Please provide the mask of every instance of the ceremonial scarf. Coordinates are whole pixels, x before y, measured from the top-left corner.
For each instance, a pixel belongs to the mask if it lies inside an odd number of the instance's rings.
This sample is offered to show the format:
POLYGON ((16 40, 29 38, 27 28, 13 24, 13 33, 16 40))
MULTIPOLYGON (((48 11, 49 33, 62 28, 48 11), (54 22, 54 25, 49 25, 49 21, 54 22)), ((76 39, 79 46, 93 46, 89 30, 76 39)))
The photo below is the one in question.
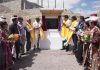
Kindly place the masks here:
MULTIPOLYGON (((74 32, 75 31, 70 29, 68 33, 67 41, 69 42, 71 39, 74 32)), ((74 28, 76 23, 77 23, 77 21, 73 21, 70 27, 73 28, 74 28)))
POLYGON ((61 35, 63 39, 66 39, 67 38, 68 32, 69 31, 69 28, 65 27, 68 26, 68 20, 66 21, 64 19, 63 24, 65 24, 65 25, 62 25, 62 28, 61 28, 61 35), (67 25, 65 26, 65 25, 67 25))
POLYGON ((40 36, 43 41, 44 38, 44 32, 42 28, 40 28, 40 36))
POLYGON ((30 29, 33 29, 32 25, 27 22, 27 26, 29 30, 31 30, 30 32, 31 37, 31 41, 34 42, 35 40, 35 34, 34 30, 33 30, 30 29))

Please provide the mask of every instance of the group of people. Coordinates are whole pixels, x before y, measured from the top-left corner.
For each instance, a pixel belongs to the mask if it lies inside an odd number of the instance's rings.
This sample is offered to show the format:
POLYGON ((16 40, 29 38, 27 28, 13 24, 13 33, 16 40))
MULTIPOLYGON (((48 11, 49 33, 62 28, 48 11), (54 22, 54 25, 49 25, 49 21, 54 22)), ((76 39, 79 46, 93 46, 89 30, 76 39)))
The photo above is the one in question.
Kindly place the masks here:
MULTIPOLYGON (((43 39, 44 37, 44 31, 42 29, 42 23, 40 18, 36 18, 34 22, 32 23, 31 19, 26 18, 26 22, 22 22, 24 21, 23 17, 18 17, 17 15, 13 15, 11 18, 12 22, 10 26, 6 21, 6 18, 2 16, 0 18, 0 69, 3 70, 9 70, 14 62, 15 61, 21 58, 21 55, 23 55, 31 50, 32 46, 35 51, 37 49, 40 50, 39 45, 40 47, 39 42, 40 38, 43 39)), ((86 69, 96 70, 100 70, 100 25, 99 27, 98 22, 95 18, 95 20, 92 19, 92 20, 88 18, 90 20, 86 21, 85 22, 85 18, 82 16, 81 15, 78 19, 76 16, 72 16, 70 19, 68 15, 65 15, 62 23, 61 30, 61 35, 63 42, 62 40, 63 45, 62 50, 66 49, 66 51, 70 51, 69 50, 73 41, 74 46, 73 47, 73 55, 74 53, 77 59, 78 63, 83 65, 87 68, 86 69)), ((93 15, 91 16, 96 18, 96 15, 93 15)))
POLYGON ((84 66, 86 70, 100 70, 100 28, 99 24, 100 24, 98 21, 99 19, 96 14, 92 14, 90 17, 86 18, 85 18, 82 16, 81 15, 78 19, 76 16, 72 16, 70 19, 68 15, 65 15, 64 17, 63 22, 61 30, 61 35, 63 40, 62 43, 63 41, 63 46, 62 50, 66 49, 64 50, 69 51, 69 49, 72 45, 72 41, 73 43, 73 50, 72 54, 76 54, 75 55, 79 64, 84 66))
POLYGON ((38 16, 32 24, 31 19, 27 19, 29 18, 25 19, 28 21, 24 22, 22 21, 24 21, 23 17, 18 17, 17 15, 13 15, 11 18, 12 22, 10 26, 6 21, 6 18, 2 16, 0 18, 0 70, 10 70, 12 67, 12 65, 15 61, 20 59, 22 55, 26 54, 28 51, 29 53, 33 45, 33 49, 35 50, 37 50, 35 49, 40 50, 39 46, 39 42, 40 38, 41 38, 45 37, 43 35, 43 31, 41 27, 42 25, 41 19, 38 16))

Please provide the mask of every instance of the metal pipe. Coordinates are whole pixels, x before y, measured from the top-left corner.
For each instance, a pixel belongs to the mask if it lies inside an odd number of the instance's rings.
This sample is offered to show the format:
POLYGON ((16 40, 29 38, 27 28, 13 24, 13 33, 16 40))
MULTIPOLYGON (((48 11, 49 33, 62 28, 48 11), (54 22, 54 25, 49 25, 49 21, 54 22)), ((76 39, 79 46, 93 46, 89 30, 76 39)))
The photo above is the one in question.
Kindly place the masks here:
POLYGON ((56 0, 55 1, 55 9, 56 7, 56 0))

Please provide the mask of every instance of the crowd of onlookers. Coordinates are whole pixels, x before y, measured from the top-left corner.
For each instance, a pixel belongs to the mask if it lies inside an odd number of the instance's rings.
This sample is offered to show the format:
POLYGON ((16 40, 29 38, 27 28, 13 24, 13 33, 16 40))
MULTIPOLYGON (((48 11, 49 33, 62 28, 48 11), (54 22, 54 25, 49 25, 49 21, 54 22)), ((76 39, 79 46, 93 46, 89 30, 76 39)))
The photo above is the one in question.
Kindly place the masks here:
MULTIPOLYGON (((65 49, 67 50, 68 52, 71 45, 70 43, 72 39, 74 45, 72 54, 76 54, 75 55, 79 64, 84 66, 86 70, 100 70, 100 23, 98 23, 99 18, 96 14, 92 14, 90 17, 85 19, 83 16, 80 16, 78 20, 76 16, 72 16, 70 19, 68 15, 65 15, 63 21, 61 28, 61 34, 63 42, 63 46, 62 50, 65 49)), ((21 58, 21 56, 25 54, 30 51, 32 47, 30 46, 34 46, 34 48, 32 49, 36 50, 36 49, 40 50, 39 45, 40 47, 39 42, 40 38, 44 39, 44 33, 42 29, 42 23, 40 19, 41 18, 36 18, 34 22, 32 24, 31 19, 26 18, 26 22, 22 22, 24 21, 23 17, 18 17, 17 15, 13 15, 11 19, 12 20, 12 24, 10 25, 6 22, 6 18, 2 16, 0 18, 0 70, 8 70, 12 68, 12 63, 13 65, 15 61, 21 58)))
POLYGON ((78 20, 76 17, 77 16, 72 16, 70 19, 67 14, 66 16, 65 14, 63 23, 62 27, 62 31, 61 32, 63 39, 63 49, 61 50, 66 49, 66 51, 69 51, 69 49, 71 45, 70 43, 72 39, 74 46, 73 45, 73 50, 72 54, 76 54, 75 55, 79 64, 84 66, 86 70, 100 70, 100 23, 97 21, 100 20, 99 17, 98 18, 96 14, 91 14, 91 16, 87 18, 85 18, 82 16, 80 16, 78 20))
POLYGON ((20 59, 22 55, 26 54, 26 53, 30 52, 30 51, 32 47, 30 46, 34 46, 33 49, 35 50, 37 50, 35 49, 40 50, 39 45, 40 36, 42 39, 43 37, 43 31, 41 27, 42 23, 41 24, 40 18, 36 18, 36 20, 32 23, 31 24, 31 19, 29 19, 27 18, 25 23, 24 24, 23 20, 24 22, 23 17, 18 17, 17 15, 13 15, 11 18, 12 22, 10 26, 6 21, 6 18, 2 16, 0 18, 0 70, 8 70, 12 68, 12 63, 13 65, 15 61, 20 59))

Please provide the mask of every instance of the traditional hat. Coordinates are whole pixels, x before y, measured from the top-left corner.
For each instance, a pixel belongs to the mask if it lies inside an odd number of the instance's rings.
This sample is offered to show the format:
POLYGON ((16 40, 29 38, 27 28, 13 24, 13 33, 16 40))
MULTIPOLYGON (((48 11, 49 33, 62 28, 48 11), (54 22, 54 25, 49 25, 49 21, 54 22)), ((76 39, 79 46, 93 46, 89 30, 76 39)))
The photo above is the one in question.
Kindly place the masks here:
POLYGON ((98 16, 97 18, 97 14, 91 14, 90 17, 85 20, 86 21, 96 21, 100 18, 98 16))
POLYGON ((0 22, 5 22, 6 20, 7 19, 3 16, 0 16, 0 22))
POLYGON ((12 19, 16 19, 17 17, 17 15, 14 15, 10 18, 12 19))
POLYGON ((1 18, 6 19, 4 16, 0 16, 1 18))

